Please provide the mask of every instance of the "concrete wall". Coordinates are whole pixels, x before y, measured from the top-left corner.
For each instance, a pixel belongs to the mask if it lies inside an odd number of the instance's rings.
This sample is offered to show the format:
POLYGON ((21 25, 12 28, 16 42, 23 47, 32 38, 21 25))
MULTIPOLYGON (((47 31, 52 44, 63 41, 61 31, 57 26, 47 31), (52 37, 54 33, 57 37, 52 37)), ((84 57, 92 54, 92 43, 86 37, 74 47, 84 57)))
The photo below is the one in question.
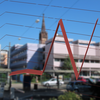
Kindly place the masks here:
POLYGON ((38 54, 40 54, 36 51, 38 51, 38 45, 36 44, 29 44, 28 42, 27 46, 28 50, 27 48, 27 69, 32 69, 36 66, 38 66, 38 54))
MULTIPOLYGON (((53 53, 52 55, 53 51, 53 46, 52 49, 47 63, 46 70, 53 69, 53 53)), ((45 51, 45 62, 50 48, 51 43, 47 45, 46 44, 45 51)))
MULTIPOLYGON (((55 58, 59 59, 63 59, 68 57, 69 53, 68 55, 68 51, 66 45, 65 45, 63 37, 57 37, 55 40, 54 45, 53 43, 53 48, 51 56, 49 57, 48 64, 52 65, 54 67, 52 68, 51 66, 47 66, 46 70, 47 69, 56 69, 56 71, 58 67, 58 70, 60 66, 61 67, 63 63, 64 62, 59 61, 55 61, 55 58)), ((87 71, 89 72, 89 76, 85 76, 88 77, 92 75, 91 72, 91 71, 95 71, 100 70, 100 46, 95 45, 95 43, 96 42, 92 41, 90 46, 89 47, 86 58, 84 59, 88 61, 89 62, 84 62, 82 69, 82 70, 87 71), (92 61, 94 60, 95 62, 92 61)), ((82 62, 81 60, 84 58, 85 53, 88 46, 88 42, 90 41, 78 40, 76 41, 69 40, 69 43, 70 41, 73 43, 70 43, 70 45, 71 49, 74 59, 78 60, 78 62, 76 62, 76 66, 78 67, 78 71, 80 69, 82 62)), ((46 52, 48 52, 51 44, 50 42, 52 42, 52 39, 51 39, 46 42, 47 44, 45 48, 46 48, 46 52)), ((99 76, 95 76, 93 77, 97 77, 99 76)))

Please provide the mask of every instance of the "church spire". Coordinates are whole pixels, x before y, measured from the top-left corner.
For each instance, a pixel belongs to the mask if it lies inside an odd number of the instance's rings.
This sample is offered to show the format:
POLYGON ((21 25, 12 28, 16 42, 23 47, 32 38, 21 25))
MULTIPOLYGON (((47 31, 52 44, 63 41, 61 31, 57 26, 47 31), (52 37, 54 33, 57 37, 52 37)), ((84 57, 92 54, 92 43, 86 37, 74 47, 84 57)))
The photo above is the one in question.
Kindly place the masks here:
POLYGON ((45 25, 44 14, 43 15, 42 26, 41 32, 45 32, 45 25))
POLYGON ((43 13, 43 17, 42 24, 41 31, 39 35, 39 43, 41 44, 45 44, 46 40, 47 42, 48 37, 48 33, 46 32, 45 25, 44 15, 43 13))

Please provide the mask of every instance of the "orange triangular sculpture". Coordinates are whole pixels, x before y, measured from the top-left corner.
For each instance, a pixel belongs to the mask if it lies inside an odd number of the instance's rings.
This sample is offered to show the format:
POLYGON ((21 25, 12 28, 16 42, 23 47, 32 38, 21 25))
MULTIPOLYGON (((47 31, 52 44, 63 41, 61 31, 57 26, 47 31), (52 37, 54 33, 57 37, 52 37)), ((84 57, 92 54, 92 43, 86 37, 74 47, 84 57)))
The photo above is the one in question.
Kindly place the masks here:
POLYGON ((92 33, 88 46, 83 60, 79 73, 78 73, 75 63, 71 50, 68 40, 65 29, 63 24, 62 19, 60 19, 57 26, 54 37, 53 38, 49 51, 47 57, 42 71, 37 70, 27 69, 16 71, 15 71, 10 74, 10 76, 13 75, 25 73, 35 74, 38 75, 42 75, 45 70, 49 57, 53 44, 58 30, 59 26, 60 25, 62 32, 65 42, 69 55, 71 62, 75 75, 76 79, 78 79, 80 73, 84 62, 84 60, 86 56, 90 43, 93 36, 94 31, 98 21, 98 19, 97 19, 92 33))

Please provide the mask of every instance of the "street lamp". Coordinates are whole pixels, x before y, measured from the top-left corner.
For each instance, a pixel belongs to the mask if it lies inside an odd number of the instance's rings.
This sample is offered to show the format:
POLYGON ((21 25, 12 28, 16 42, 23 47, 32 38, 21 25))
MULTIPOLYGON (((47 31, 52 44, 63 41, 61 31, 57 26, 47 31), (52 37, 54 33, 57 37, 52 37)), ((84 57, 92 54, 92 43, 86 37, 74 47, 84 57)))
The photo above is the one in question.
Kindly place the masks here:
MULTIPOLYGON (((38 23, 40 20, 38 19, 34 22, 38 23)), ((21 37, 19 37, 18 40, 21 40, 21 37)))
POLYGON ((19 40, 21 40, 20 36, 18 39, 19 40))
POLYGON ((38 19, 34 22, 38 23, 40 20, 38 19))

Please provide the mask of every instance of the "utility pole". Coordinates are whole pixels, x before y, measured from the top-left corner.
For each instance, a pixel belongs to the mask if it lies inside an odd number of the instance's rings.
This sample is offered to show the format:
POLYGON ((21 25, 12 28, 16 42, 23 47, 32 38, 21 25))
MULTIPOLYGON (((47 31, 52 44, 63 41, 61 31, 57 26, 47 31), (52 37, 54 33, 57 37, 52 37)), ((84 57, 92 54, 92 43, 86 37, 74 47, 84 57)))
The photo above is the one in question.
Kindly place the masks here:
POLYGON ((59 81, 59 74, 57 74, 57 87, 59 90, 60 85, 59 87, 60 84, 59 81))
POLYGON ((8 69, 10 69, 10 49, 11 43, 9 41, 9 46, 8 57, 8 69))

